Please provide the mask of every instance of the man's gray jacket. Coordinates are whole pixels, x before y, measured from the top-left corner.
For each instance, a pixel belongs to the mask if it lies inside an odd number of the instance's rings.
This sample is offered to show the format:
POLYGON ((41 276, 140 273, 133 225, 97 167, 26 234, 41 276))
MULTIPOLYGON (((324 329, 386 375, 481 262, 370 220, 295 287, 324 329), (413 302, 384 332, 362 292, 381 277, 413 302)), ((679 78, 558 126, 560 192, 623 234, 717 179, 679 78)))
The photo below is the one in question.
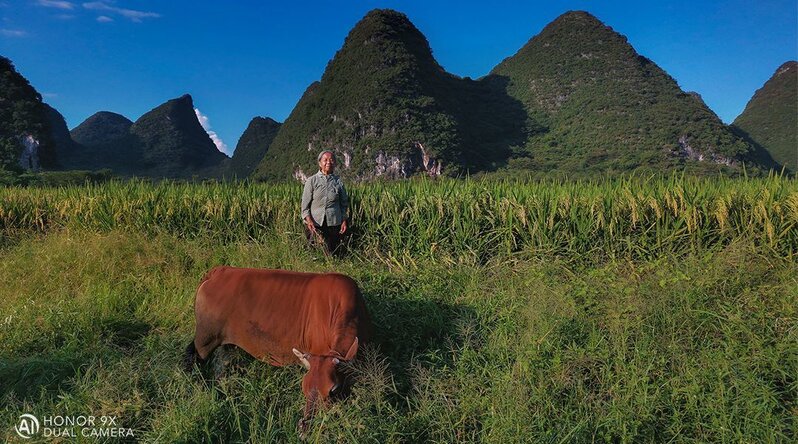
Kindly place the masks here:
POLYGON ((325 175, 320 171, 305 181, 301 204, 302 216, 303 221, 310 214, 317 226, 321 226, 326 222, 327 226, 336 226, 341 224, 347 217, 349 202, 347 194, 340 178, 335 174, 325 175))

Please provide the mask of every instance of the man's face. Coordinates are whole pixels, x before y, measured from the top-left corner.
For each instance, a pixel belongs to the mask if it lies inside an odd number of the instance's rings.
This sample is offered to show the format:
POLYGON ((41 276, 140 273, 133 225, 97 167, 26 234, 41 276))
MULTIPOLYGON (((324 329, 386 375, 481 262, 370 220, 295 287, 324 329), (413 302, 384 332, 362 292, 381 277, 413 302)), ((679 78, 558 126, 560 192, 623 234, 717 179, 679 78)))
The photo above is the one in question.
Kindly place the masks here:
POLYGON ((335 164, 335 160, 333 156, 330 152, 323 153, 319 162, 319 167, 323 174, 330 174, 334 172, 335 164))

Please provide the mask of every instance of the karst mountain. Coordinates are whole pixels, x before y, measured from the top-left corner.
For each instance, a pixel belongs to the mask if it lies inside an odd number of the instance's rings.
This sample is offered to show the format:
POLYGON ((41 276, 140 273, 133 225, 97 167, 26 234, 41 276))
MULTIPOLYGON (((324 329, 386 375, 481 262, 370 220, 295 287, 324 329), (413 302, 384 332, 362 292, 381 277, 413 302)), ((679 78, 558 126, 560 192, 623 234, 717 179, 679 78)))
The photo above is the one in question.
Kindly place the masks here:
POLYGON ((337 171, 348 179, 405 178, 415 175, 454 176, 492 171, 554 173, 572 176, 617 174, 635 171, 651 172, 684 171, 699 173, 759 173, 782 166, 798 170, 798 98, 798 69, 795 62, 785 63, 756 94, 732 127, 724 124, 696 93, 683 91, 670 75, 631 46, 625 37, 585 11, 571 11, 560 16, 485 76, 476 80, 447 73, 436 60, 425 36, 400 11, 372 10, 353 27, 317 82, 311 83, 283 125, 267 117, 254 117, 239 141, 232 159, 219 151, 199 122, 190 94, 164 102, 133 122, 121 115, 105 111, 96 113, 68 133, 62 116, 47 105, 7 58, 0 58, 0 165, 26 169, 110 169, 119 175, 164 178, 253 178, 259 180, 300 180, 316 172, 316 155, 323 150, 334 150, 340 162, 337 171))
POLYGON ((738 130, 754 144, 766 151, 768 157, 762 162, 767 162, 770 158, 793 172, 798 172, 798 62, 790 61, 781 65, 761 89, 757 90, 746 106, 742 114, 736 118, 733 124, 738 130))

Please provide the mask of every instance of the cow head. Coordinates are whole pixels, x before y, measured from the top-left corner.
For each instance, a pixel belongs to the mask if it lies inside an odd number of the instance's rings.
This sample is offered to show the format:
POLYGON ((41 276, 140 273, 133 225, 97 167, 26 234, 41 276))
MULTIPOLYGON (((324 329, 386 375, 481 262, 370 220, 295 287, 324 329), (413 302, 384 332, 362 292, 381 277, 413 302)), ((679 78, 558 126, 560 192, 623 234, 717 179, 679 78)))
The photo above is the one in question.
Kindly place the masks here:
POLYGON ((326 355, 315 355, 294 349, 293 352, 308 371, 302 382, 302 389, 306 399, 306 405, 303 418, 299 425, 301 431, 305 428, 308 420, 312 417, 318 405, 326 404, 331 396, 341 389, 343 380, 337 368, 342 362, 351 360, 355 357, 358 347, 358 340, 357 336, 344 357, 334 350, 326 355))

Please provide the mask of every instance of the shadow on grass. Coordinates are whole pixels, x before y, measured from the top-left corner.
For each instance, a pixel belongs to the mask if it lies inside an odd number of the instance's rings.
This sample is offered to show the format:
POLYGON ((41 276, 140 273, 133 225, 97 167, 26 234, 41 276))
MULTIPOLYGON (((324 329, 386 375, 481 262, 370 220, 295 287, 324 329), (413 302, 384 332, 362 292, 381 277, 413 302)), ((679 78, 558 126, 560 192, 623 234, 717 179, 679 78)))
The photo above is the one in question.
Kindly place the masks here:
POLYGON ((398 405, 406 405, 404 401, 415 396, 413 384, 416 364, 422 363, 425 368, 453 367, 454 350, 459 350, 466 339, 462 334, 462 327, 473 322, 476 316, 472 308, 462 305, 432 300, 408 300, 400 298, 384 298, 376 299, 368 298, 367 302, 375 327, 375 336, 373 344, 387 360, 389 370, 393 378, 398 405))
POLYGON ((86 362, 83 356, 65 351, 56 353, 39 355, 15 359, 6 359, 0 360, 0 398, 12 393, 17 399, 30 399, 38 396, 42 390, 53 394, 68 387, 72 378, 77 372, 80 366, 86 362))
MULTIPOLYGON (((411 370, 414 363, 422 361, 429 366, 440 366, 451 365, 451 349, 457 349, 462 345, 461 328, 464 323, 472 322, 475 317, 473 309, 465 306, 430 300, 411 300, 398 297, 372 297, 364 295, 374 328, 374 337, 370 345, 378 350, 388 361, 399 395, 404 396, 409 395, 411 390, 411 370)), ((225 345, 216 349, 206 364, 200 367, 200 377, 209 383, 211 378, 216 380, 230 376, 242 375, 251 365, 269 365, 265 363, 255 364, 256 359, 234 345, 225 345)))
POLYGON ((80 342, 68 339, 68 331, 56 336, 54 342, 50 343, 47 350, 43 350, 35 355, 8 359, 0 359, 0 398, 12 392, 16 398, 27 399, 35 398, 43 391, 53 396, 60 391, 68 390, 73 383, 73 379, 81 367, 98 360, 106 364, 125 358, 114 349, 128 350, 149 334, 152 326, 123 313, 118 313, 111 316, 95 320, 91 330, 80 335, 80 342))
POLYGON ((102 331, 102 336, 110 343, 121 348, 128 349, 132 347, 149 334, 151 327, 149 324, 137 319, 128 317, 122 317, 123 313, 109 317, 97 321, 98 328, 102 331))
MULTIPOLYGON (((346 411, 354 410, 366 415, 373 409, 381 406, 397 413, 411 409, 419 395, 417 390, 418 366, 432 370, 445 367, 454 367, 454 351, 459 350, 469 338, 463 334, 463 326, 476 324, 476 315, 472 308, 429 297, 438 293, 434 285, 425 287, 418 282, 408 284, 389 277, 386 281, 370 285, 375 291, 364 289, 363 293, 374 327, 374 339, 359 349, 358 358, 352 365, 341 369, 343 373, 354 377, 352 387, 345 386, 336 398, 340 400, 357 393, 356 402, 347 404, 346 411)), ((282 416, 291 418, 272 431, 288 441, 297 438, 293 426, 300 417, 303 404, 300 379, 304 372, 298 365, 285 368, 273 368, 267 363, 258 361, 236 346, 229 345, 217 348, 206 363, 195 368, 192 376, 206 383, 206 390, 213 391, 222 399, 231 400, 225 404, 226 417, 232 418, 241 399, 257 399, 282 416)), ((251 423, 269 423, 271 417, 259 417, 260 413, 252 417, 237 417, 236 422, 218 422, 210 434, 234 441, 245 441, 251 439, 251 423)))

